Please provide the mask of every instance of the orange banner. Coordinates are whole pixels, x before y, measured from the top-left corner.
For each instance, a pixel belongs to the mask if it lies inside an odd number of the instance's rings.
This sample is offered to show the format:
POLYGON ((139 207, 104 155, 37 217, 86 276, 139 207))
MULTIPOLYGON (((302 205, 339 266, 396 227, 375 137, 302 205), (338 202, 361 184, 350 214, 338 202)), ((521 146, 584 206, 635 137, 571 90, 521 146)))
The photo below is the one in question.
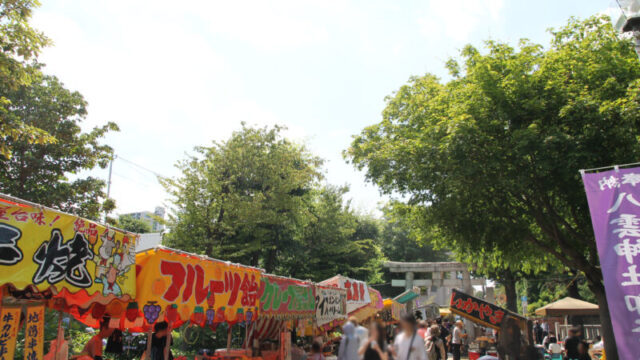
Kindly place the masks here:
POLYGON ((28 307, 25 318, 26 325, 25 330, 24 356, 24 360, 43 360, 44 332, 44 305, 40 305, 38 306, 28 307))
POLYGON ((176 326, 189 320, 201 326, 226 322, 231 323, 255 321, 259 303, 258 293, 261 277, 260 270, 166 249, 160 248, 137 254, 136 263, 139 270, 137 277, 137 300, 142 309, 147 326, 159 320, 165 320, 176 326))
POLYGON ((3 307, 0 313, 0 360, 14 360, 14 355, 16 342, 21 311, 21 307, 3 307))

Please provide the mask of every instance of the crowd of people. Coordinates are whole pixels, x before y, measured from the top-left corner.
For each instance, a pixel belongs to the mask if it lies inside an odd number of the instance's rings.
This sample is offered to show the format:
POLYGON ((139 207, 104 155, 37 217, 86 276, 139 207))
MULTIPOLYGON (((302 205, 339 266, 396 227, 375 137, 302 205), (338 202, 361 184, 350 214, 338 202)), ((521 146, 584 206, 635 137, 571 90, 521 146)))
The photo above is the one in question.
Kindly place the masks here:
POLYGON ((425 321, 418 322, 413 314, 407 313, 401 317, 398 327, 393 335, 387 337, 387 331, 381 322, 372 321, 368 329, 358 324, 357 319, 350 319, 343 327, 343 336, 340 343, 338 354, 338 360, 447 360, 447 353, 453 353, 453 360, 459 360, 461 356, 462 345, 466 336, 462 321, 458 321, 451 326, 448 322, 444 321, 440 318, 430 323, 425 321))
POLYGON ((604 347, 603 342, 600 337, 596 337, 595 341, 589 342, 585 340, 582 332, 582 328, 578 326, 573 327, 568 330, 568 336, 562 342, 561 346, 557 337, 554 332, 550 330, 547 322, 536 321, 533 328, 534 339, 537 344, 543 346, 548 353, 562 353, 563 359, 572 360, 600 360, 604 359, 604 347))

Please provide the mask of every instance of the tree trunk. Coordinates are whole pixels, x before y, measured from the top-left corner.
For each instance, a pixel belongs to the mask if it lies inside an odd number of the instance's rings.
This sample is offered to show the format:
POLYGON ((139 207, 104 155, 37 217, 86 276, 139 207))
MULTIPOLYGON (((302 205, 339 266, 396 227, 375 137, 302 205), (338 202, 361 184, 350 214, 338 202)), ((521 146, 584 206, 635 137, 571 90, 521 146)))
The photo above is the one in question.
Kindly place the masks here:
POLYGON ((604 341, 605 352, 607 359, 618 359, 617 348, 607 301, 603 284, 593 284, 587 279, 588 283, 591 290, 594 294, 598 302, 599 308, 599 313, 601 325, 601 335, 604 341))
POLYGON ((568 296, 573 298, 582 300, 582 298, 579 293, 578 285, 577 280, 573 279, 567 288, 568 294, 568 296))
POLYGON ((516 282, 515 278, 510 270, 505 270, 503 274, 501 282, 505 289, 505 294, 507 299, 506 308, 513 312, 518 313, 517 304, 517 299, 516 282))

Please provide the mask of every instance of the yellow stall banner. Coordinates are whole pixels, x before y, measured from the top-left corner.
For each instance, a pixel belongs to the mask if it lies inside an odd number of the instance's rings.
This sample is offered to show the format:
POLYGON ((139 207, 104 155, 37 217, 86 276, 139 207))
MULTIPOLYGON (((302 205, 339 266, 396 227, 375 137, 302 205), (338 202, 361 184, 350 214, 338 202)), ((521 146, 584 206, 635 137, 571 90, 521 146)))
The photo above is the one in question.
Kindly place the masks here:
POLYGON ((77 306, 86 307, 92 303, 99 302, 105 305, 117 298, 123 301, 128 301, 135 298, 135 249, 137 235, 106 228, 92 221, 50 210, 23 205, 0 202, 0 286, 10 284, 20 290, 33 285, 40 291, 51 289, 54 295, 64 298, 69 306, 77 306))
POLYGON ((25 318, 25 332, 24 355, 24 360, 43 360, 44 332, 44 305, 40 305, 38 306, 28 307, 25 318))
POLYGON ((21 307, 3 307, 0 312, 0 360, 14 360, 14 355, 16 342, 19 329, 18 329, 21 312, 21 307))
POLYGON ((258 292, 262 273, 257 269, 163 248, 158 248, 137 254, 136 261, 139 271, 137 278, 137 301, 142 310, 147 326, 163 319, 176 326, 189 320, 201 326, 223 323, 252 322, 256 320, 259 303, 258 292))

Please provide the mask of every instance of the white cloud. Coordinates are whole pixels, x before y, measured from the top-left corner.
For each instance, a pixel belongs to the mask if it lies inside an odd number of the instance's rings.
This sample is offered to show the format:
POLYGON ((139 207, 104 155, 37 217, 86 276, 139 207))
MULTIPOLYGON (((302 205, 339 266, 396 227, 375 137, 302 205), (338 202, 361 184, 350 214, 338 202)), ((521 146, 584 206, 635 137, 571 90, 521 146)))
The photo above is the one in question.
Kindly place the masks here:
POLYGON ((503 8, 503 0, 460 0, 452 1, 430 0, 424 15, 418 19, 419 26, 423 35, 429 38, 436 39, 443 39, 447 38, 459 42, 464 42, 468 41, 472 34, 485 24, 492 23, 499 19, 503 8))

